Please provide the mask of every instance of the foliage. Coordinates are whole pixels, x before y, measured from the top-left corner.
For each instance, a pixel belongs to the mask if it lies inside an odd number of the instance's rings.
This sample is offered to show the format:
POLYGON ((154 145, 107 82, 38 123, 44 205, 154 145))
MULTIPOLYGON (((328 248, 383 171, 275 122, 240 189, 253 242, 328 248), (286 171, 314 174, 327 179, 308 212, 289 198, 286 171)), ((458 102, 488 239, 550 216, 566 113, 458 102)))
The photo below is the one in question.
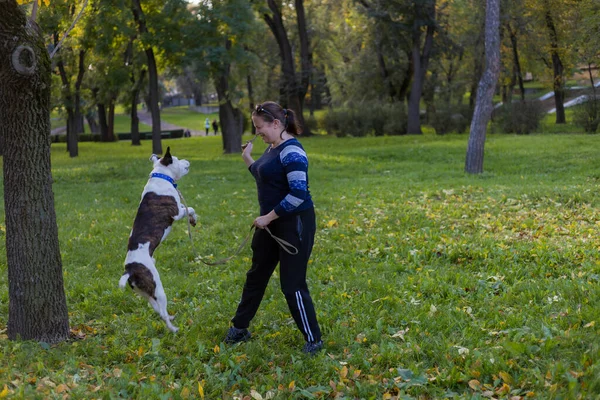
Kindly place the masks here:
POLYGON ((545 113, 541 106, 541 103, 537 100, 526 100, 505 104, 496 112, 495 117, 502 133, 507 133, 528 134, 536 132, 545 113))
POLYGON ((385 134, 392 135, 402 135, 406 133, 406 123, 407 119, 405 107, 403 103, 392 103, 366 102, 349 104, 344 108, 331 109, 327 112, 321 122, 320 128, 331 134, 341 137, 348 136, 358 137, 370 135, 381 136, 385 134))
POLYGON ((432 114, 428 114, 429 123, 431 124, 437 134, 441 135, 453 132, 458 133, 465 133, 468 129, 470 124, 472 112, 471 108, 467 105, 460 104, 462 105, 452 106, 449 108, 436 109, 432 114))
MULTIPOLYGON (((317 208, 318 233, 308 275, 327 349, 313 359, 301 355, 302 340, 289 314, 275 273, 251 329, 255 337, 248 343, 229 347, 221 342, 235 309, 250 260, 249 248, 225 266, 207 267, 195 262, 185 224, 179 222, 154 255, 180 332, 171 335, 146 301, 117 288, 133 217, 150 168, 150 144, 134 147, 126 143, 81 143, 81 157, 71 161, 61 145, 52 147, 53 177, 63 263, 73 340, 53 347, 43 343, 7 341, 4 331, 8 315, 5 249, 0 249, 0 392, 7 398, 244 398, 392 398, 593 398, 600 390, 599 310, 595 301, 600 295, 597 249, 600 245, 600 201, 595 191, 600 177, 599 135, 496 135, 487 139, 486 173, 476 178, 462 172, 466 136, 419 136, 356 138, 318 137, 301 139, 309 156, 311 189, 317 208)), ((179 182, 186 202, 198 210, 200 223, 193 231, 195 252, 216 259, 229 255, 245 235, 257 211, 255 185, 239 157, 223 156, 219 137, 167 140, 173 154, 191 160, 191 173, 179 182)), ((263 146, 255 145, 256 156, 263 146)))
POLYGON ((575 108, 573 114, 573 123, 578 126, 582 127, 587 133, 596 133, 598 126, 600 123, 600 99, 597 98, 595 92, 590 90, 586 95, 588 96, 588 100, 575 108))

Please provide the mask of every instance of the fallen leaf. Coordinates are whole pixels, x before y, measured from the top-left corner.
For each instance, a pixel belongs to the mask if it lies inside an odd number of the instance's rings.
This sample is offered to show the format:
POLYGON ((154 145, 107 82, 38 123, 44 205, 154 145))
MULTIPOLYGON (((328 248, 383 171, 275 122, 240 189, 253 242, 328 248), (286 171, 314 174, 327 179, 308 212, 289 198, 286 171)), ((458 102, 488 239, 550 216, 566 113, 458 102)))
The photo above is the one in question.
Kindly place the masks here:
POLYGON ((199 381, 198 383, 198 391, 201 398, 202 399, 204 399, 204 390, 202 385, 199 381))
POLYGON ((342 378, 346 378, 348 373, 348 369, 345 365, 340 371, 340 375, 342 378))
POLYGON ((9 393, 7 385, 5 384, 3 389, 1 393, 0 391, 0 398, 2 398, 6 397, 9 393))
POLYGON ((253 399, 258 400, 263 400, 263 398, 261 394, 256 391, 257 390, 252 389, 250 393, 253 399))
POLYGON ((471 389, 475 390, 479 390, 481 386, 481 382, 475 379, 474 379, 470 381, 469 380, 468 384, 471 389))

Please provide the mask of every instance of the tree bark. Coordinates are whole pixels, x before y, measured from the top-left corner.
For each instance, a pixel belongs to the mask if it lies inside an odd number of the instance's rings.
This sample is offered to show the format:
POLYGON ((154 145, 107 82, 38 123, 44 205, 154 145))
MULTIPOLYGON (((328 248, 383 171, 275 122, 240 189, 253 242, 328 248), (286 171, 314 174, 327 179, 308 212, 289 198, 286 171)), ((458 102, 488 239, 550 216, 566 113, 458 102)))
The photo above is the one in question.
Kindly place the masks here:
POLYGON ((477 98, 471 126, 465 165, 465 172, 473 174, 478 174, 483 172, 484 147, 485 144, 487 125, 490 119, 493 108, 492 100, 500 71, 500 35, 499 31, 500 19, 500 0, 487 0, 486 7, 485 34, 485 54, 486 66, 477 91, 477 98))
MULTIPOLYGON (((241 137, 243 133, 243 115, 238 109, 234 108, 229 97, 229 78, 231 65, 228 63, 224 63, 223 69, 215 80, 215 86, 219 101, 219 118, 221 125, 223 147, 224 153, 240 153, 242 149, 241 146, 241 137)), ((229 51, 232 44, 228 38, 224 47, 229 51)))
POLYGON ((561 124, 566 123, 564 104, 564 87, 563 83, 564 77, 564 68, 559 53, 558 37, 552 14, 551 16, 550 6, 546 3, 546 23, 550 36, 551 52, 553 71, 553 84, 556 113, 556 124, 561 124))
POLYGON ((5 139, 4 171, 4 195, 6 222, 6 250, 8 267, 9 301, 8 335, 11 340, 23 339, 55 343, 65 340, 69 337, 68 314, 64 290, 61 260, 52 186, 50 151, 50 100, 51 68, 48 53, 35 22, 29 22, 14 0, 0 0, 0 122, 0 135, 5 139))
MULTIPOLYGON (((152 47, 148 46, 145 50, 148 64, 149 86, 149 99, 148 106, 151 112, 152 118, 152 150, 154 154, 162 155, 161 130, 161 123, 159 103, 158 80, 158 75, 155 57, 152 47)), ((132 11, 136 22, 138 26, 139 33, 142 35, 148 33, 144 14, 139 0, 132 0, 132 11)))
POLYGON ((407 134, 422 134, 420 120, 420 103, 425 75, 427 71, 428 67, 431 50, 433 46, 433 37, 435 30, 435 16, 436 0, 429 0, 424 6, 419 3, 415 3, 415 21, 413 27, 413 38, 412 57, 414 70, 414 74, 408 104, 408 119, 407 134), (423 19, 427 20, 427 25, 425 41, 421 53, 421 27, 423 23, 423 19))

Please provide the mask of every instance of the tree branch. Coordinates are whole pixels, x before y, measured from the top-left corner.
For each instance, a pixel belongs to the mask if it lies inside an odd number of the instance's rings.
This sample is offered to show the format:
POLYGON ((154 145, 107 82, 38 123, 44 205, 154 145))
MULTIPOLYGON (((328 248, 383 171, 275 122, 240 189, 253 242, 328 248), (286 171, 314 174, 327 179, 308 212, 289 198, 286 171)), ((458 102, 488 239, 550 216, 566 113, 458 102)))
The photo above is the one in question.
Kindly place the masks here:
POLYGON ((56 47, 53 50, 50 55, 50 59, 54 58, 53 57, 62 45, 64 41, 75 25, 81 17, 88 3, 88 0, 85 0, 85 1, 79 13, 74 20, 69 28, 65 33, 63 37, 56 47))

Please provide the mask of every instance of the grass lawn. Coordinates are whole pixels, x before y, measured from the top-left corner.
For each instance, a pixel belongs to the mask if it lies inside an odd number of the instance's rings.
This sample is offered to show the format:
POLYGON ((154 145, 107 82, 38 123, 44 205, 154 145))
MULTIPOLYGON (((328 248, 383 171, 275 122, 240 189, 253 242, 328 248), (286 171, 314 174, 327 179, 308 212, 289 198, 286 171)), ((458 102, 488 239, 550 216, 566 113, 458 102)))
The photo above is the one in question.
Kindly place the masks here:
MULTIPOLYGON (((219 122, 219 117, 218 113, 207 114, 199 113, 188 108, 188 106, 182 106, 178 107, 165 107, 161 112, 161 120, 169 123, 188 128, 192 130, 205 131, 205 119, 208 118, 211 123, 215 119, 219 122)), ((212 133, 212 126, 211 124, 210 132, 212 133)))
MULTIPOLYGON (((468 135, 344 138, 323 136, 301 139, 310 159, 310 186, 316 206, 318 229, 308 278, 327 349, 313 358, 301 354, 302 339, 290 316, 275 273, 251 327, 252 341, 231 347, 221 342, 238 302, 251 255, 249 247, 225 266, 208 267, 196 261, 182 221, 154 254, 179 332, 173 335, 145 301, 116 287, 122 272, 127 242, 141 192, 150 170, 151 142, 133 148, 128 142, 79 144, 79 157, 71 160, 61 144, 52 148, 54 188, 67 299, 72 331, 82 339, 50 347, 32 342, 9 342, 5 333, 8 316, 7 266, 4 245, 0 252, 0 397, 17 398, 260 399, 392 399, 490 398, 591 399, 600 394, 600 256, 600 196, 600 135, 487 135, 484 175, 468 176, 463 171, 468 135)), ((199 225, 193 229, 195 251, 208 259, 229 256, 245 235, 257 211, 255 184, 239 155, 222 155, 221 137, 197 137, 162 141, 177 156, 191 160, 191 173, 180 181, 179 189, 199 216, 199 225)), ((265 149, 257 140, 256 157, 265 149)))

